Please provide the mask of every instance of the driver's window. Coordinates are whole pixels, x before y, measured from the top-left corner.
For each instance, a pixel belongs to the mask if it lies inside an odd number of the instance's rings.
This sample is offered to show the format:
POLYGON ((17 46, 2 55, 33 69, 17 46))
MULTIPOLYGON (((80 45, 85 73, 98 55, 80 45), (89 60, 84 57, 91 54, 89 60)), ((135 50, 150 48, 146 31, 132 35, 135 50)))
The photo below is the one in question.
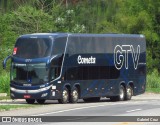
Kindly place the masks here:
POLYGON ((57 77, 56 76, 55 68, 51 68, 50 75, 51 80, 53 80, 57 77))
POLYGON ((50 71, 50 79, 53 80, 60 76, 60 67, 56 66, 54 67, 52 67, 50 71))

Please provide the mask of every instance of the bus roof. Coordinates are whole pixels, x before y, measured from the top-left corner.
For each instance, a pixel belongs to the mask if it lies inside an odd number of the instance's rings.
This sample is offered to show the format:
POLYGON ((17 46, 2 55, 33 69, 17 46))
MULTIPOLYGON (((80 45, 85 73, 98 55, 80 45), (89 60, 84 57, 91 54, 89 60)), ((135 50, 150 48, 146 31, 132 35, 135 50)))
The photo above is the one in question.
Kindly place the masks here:
POLYGON ((66 33, 34 33, 32 34, 25 34, 20 36, 20 38, 37 38, 35 37, 42 38, 55 37, 66 37, 69 35, 66 33))
POLYGON ((28 34, 22 35, 19 37, 24 38, 33 38, 40 37, 38 38, 42 37, 42 38, 46 37, 44 38, 49 37, 55 37, 53 38, 60 37, 67 37, 68 35, 74 37, 127 37, 127 38, 131 37, 134 38, 132 37, 137 38, 144 38, 144 35, 140 34, 112 34, 114 33, 108 34, 110 33, 104 34, 87 34, 83 33, 85 34, 79 33, 34 33, 32 34, 28 34))

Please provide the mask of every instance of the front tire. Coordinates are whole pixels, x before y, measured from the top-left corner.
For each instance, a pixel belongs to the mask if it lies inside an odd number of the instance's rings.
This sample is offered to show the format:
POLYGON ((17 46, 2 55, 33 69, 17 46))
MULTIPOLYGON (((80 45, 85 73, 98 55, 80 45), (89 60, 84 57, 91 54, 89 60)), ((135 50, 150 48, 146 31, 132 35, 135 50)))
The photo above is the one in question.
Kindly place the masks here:
POLYGON ((75 87, 74 87, 71 92, 70 98, 70 102, 73 103, 77 103, 77 102, 79 98, 79 93, 77 88, 75 87))
POLYGON ((44 104, 45 103, 45 99, 37 99, 36 101, 40 104, 44 104))
POLYGON ((67 88, 66 87, 62 90, 62 94, 61 97, 62 95, 61 99, 58 99, 58 102, 62 104, 66 104, 69 100, 69 92, 67 88))
POLYGON ((29 104, 34 104, 35 103, 35 99, 26 99, 26 102, 29 104))

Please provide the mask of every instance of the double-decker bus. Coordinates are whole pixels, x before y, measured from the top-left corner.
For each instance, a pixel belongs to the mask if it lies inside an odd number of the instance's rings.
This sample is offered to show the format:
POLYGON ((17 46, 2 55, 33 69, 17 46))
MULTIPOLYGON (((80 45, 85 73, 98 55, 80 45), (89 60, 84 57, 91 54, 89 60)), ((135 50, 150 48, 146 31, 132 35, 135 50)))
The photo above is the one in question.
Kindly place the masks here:
POLYGON ((35 33, 33 34, 28 34, 20 36, 17 40, 14 47, 12 55, 7 57, 3 62, 3 66, 5 69, 7 60, 11 58, 10 85, 10 95, 12 99, 26 99, 26 103, 32 104, 36 101, 41 104, 45 103, 45 100, 57 100, 61 103, 76 103, 78 99, 82 99, 86 102, 99 101, 101 97, 105 97, 109 98, 114 101, 130 100, 133 95, 137 95, 141 94, 145 92, 146 80, 146 44, 144 35, 126 34, 81 34, 59 33, 35 33))

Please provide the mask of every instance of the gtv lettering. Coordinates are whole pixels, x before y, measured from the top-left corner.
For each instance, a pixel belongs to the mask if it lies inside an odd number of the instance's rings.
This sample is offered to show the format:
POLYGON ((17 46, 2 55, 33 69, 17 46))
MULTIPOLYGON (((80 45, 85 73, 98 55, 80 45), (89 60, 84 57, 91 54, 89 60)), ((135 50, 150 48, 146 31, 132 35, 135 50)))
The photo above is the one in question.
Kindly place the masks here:
POLYGON ((82 58, 80 54, 77 59, 78 64, 95 64, 96 62, 96 58, 92 57, 92 56, 88 58, 83 57, 82 58))
POLYGON ((139 60, 140 52, 140 45, 137 46, 136 51, 136 53, 134 48, 133 45, 121 45, 123 46, 117 45, 114 50, 114 62, 115 66, 119 71, 123 66, 124 64, 125 66, 125 68, 128 69, 128 56, 129 52, 131 52, 133 61, 134 69, 137 69, 138 64, 139 60))

